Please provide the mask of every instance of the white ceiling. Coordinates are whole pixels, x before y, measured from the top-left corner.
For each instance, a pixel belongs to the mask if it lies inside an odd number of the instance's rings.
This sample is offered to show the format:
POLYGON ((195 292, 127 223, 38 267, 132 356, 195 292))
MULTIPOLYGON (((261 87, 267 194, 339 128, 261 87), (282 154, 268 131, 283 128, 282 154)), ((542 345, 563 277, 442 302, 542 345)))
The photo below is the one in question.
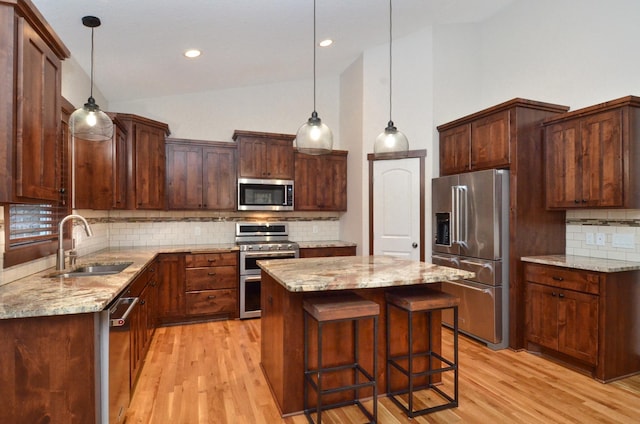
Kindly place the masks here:
MULTIPOLYGON (((121 101, 311 78, 313 74, 313 0, 32 0, 69 49, 80 66, 88 72, 90 68, 90 29, 82 26, 82 16, 93 15, 101 19, 103 25, 95 29, 95 83, 110 102, 121 101), (188 48, 200 48, 204 54, 195 60, 186 60, 182 54, 188 48)), ((365 49, 388 42, 389 4, 386 0, 316 0, 317 41, 328 37, 335 40, 333 47, 317 50, 317 77, 340 75, 365 49)), ((411 33, 431 24, 482 21, 516 0, 395 0, 393 4, 393 38, 411 33)))

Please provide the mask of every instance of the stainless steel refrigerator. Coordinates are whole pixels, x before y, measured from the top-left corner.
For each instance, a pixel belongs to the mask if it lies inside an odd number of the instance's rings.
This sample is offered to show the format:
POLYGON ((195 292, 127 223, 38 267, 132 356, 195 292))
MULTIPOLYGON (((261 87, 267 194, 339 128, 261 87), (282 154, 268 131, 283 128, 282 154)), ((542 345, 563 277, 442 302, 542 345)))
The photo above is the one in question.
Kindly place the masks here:
MULTIPOLYGON (((484 343, 493 350, 508 347, 509 324, 508 319, 509 259, 509 172, 505 170, 487 170, 435 178, 432 181, 432 202, 434 238, 432 248, 432 263, 472 271, 477 275, 474 279, 443 283, 443 291, 456 295, 461 301, 459 308, 459 325, 460 331, 484 343)), ((447 325, 452 325, 452 313, 443 313, 443 322, 447 325)))

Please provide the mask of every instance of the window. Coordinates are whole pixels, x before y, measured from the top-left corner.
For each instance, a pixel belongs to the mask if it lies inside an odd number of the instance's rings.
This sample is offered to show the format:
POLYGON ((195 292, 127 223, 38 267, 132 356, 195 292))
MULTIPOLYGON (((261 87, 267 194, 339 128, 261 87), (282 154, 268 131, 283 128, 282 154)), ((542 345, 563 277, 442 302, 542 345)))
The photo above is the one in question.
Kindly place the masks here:
POLYGON ((58 238, 58 225, 60 220, 69 213, 68 206, 41 203, 37 204, 5 204, 5 222, 7 223, 5 235, 5 245, 4 268, 56 253, 58 238))

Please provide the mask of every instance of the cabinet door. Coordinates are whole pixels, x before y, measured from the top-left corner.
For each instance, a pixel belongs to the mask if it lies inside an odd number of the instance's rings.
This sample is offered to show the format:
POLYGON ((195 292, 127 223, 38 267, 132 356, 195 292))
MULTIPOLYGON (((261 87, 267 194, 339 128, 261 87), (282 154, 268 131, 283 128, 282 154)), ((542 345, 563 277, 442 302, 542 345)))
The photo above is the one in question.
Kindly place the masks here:
POLYGON ((562 290, 558 295, 558 350, 573 357, 594 365, 597 361, 598 345, 598 296, 585 293, 562 290))
POLYGON ((472 122, 471 127, 471 169, 474 170, 497 168, 508 166, 510 162, 510 147, 509 143, 510 137, 510 126, 509 111, 503 111, 472 122))
POLYGON ((20 36, 17 51, 19 76, 16 95, 18 99, 16 122, 18 130, 16 136, 15 193, 18 198, 58 201, 60 195, 59 183, 62 164, 58 163, 58 150, 60 143, 60 121, 61 61, 23 18, 18 18, 20 36))
POLYGON ((203 207, 212 210, 235 210, 236 206, 236 180, 235 155, 233 149, 211 147, 202 149, 203 175, 204 180, 203 199, 203 207))
POLYGON ((581 168, 582 152, 580 141, 579 120, 573 120, 551 125, 545 129, 545 168, 546 204, 548 208, 572 208, 580 205, 582 200, 582 172, 581 168))
POLYGON ((185 290, 184 273, 185 271, 184 256, 175 254, 160 255, 159 262, 159 273, 158 277, 159 281, 158 302, 158 316, 160 322, 169 321, 171 317, 181 317, 185 315, 185 290))
POLYGON ((601 207, 614 207, 623 206, 623 169, 622 146, 622 110, 613 110, 586 117, 581 121, 582 165, 582 177, 581 190, 582 194, 581 205, 588 207, 596 206, 601 207))
POLYGON ((135 129, 135 178, 136 186, 135 190, 136 204, 136 209, 163 209, 165 202, 165 140, 164 132, 160 129, 154 128, 140 124, 136 124, 135 129))
POLYGON ((169 209, 201 209, 203 206, 203 175, 202 156, 203 152, 202 147, 179 144, 168 143, 166 147, 167 160, 166 164, 167 182, 167 200, 169 209))
POLYGON ((113 184, 113 140, 101 141, 91 141, 79 139, 74 139, 74 145, 75 167, 75 208, 82 209, 98 209, 102 210, 111 209, 112 205, 113 184))
POLYGON ((286 140, 269 140, 267 147, 267 152, 266 177, 270 178, 285 179, 293 179, 294 175, 294 152, 291 141, 286 140))
POLYGON ((470 159, 471 127, 468 123, 460 126, 441 132, 439 137, 440 161, 440 175, 449 175, 469 171, 470 169, 470 159))
POLYGON ((558 315, 557 311, 558 305, 558 289, 542 285, 532 283, 528 283, 526 289, 527 306, 526 311, 526 336, 529 341, 556 350, 558 349, 558 315))
POLYGON ((120 125, 114 125, 114 139, 112 155, 112 162, 114 179, 113 184, 113 202, 112 207, 115 209, 126 209, 128 205, 127 204, 127 157, 128 159, 127 134, 120 125))
POLYGON ((241 177, 254 178, 267 178, 266 163, 266 152, 267 146, 264 140, 250 140, 241 139, 238 146, 239 152, 239 174, 241 177))
POLYGON ((336 154, 317 156, 296 153, 295 160, 295 186, 294 197, 296 210, 323 211, 343 211, 347 209, 346 187, 347 183, 347 155, 336 154))

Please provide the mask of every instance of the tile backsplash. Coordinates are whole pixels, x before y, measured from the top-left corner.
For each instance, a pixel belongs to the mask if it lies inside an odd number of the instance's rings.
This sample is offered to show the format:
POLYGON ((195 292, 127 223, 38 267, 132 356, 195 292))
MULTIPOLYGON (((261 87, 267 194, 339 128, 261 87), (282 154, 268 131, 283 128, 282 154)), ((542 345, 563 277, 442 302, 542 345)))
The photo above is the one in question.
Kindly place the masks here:
POLYGON ((566 222, 566 254, 573 255, 632 261, 640 262, 640 210, 589 210, 585 211, 567 211, 566 222))

